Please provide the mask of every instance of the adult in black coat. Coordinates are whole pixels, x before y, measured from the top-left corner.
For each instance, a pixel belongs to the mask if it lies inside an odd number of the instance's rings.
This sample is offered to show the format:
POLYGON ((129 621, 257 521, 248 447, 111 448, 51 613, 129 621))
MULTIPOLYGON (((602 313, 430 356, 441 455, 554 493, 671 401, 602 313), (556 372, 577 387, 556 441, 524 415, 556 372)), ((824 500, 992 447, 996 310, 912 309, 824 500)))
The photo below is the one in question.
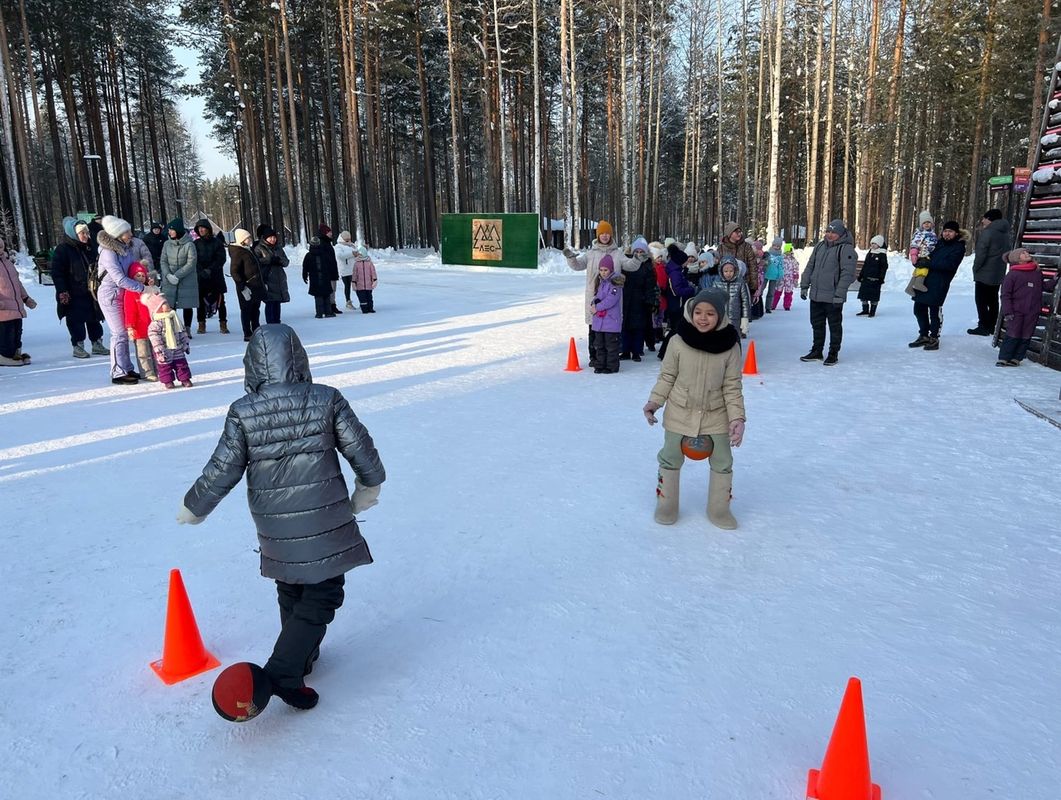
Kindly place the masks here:
POLYGON ((225 304, 225 294, 227 290, 224 274, 225 256, 225 248, 220 238, 214 235, 210 221, 204 218, 199 220, 195 226, 198 237, 195 242, 197 258, 196 267, 198 280, 199 298, 197 317, 199 334, 206 334, 206 321, 215 308, 219 319, 220 331, 223 335, 229 333, 227 326, 227 310, 225 304))
POLYGON ((260 325, 261 305, 266 296, 260 263, 252 247, 252 236, 247 230, 238 229, 234 232, 235 243, 229 247, 230 273, 234 280, 244 336, 244 341, 249 341, 253 333, 260 325))
POLYGON ((265 290, 265 315, 267 324, 281 323, 281 305, 290 301, 290 297, 286 273, 289 261, 279 241, 279 234, 267 223, 258 225, 257 232, 258 239, 253 248, 258 261, 265 290))
POLYGON ((975 287, 975 300, 978 317, 977 327, 966 330, 969 335, 990 335, 994 333, 999 312, 999 291, 1007 270, 1002 256, 1013 247, 1010 232, 1010 224, 998 209, 989 209, 981 220, 982 230, 976 243, 973 267, 973 276, 975 287))
POLYGON ((966 247, 970 237, 968 232, 961 229, 958 222, 951 220, 944 224, 940 240, 931 255, 928 266, 929 272, 925 279, 926 291, 916 293, 913 298, 915 315, 919 326, 919 337, 908 345, 913 348, 922 347, 927 350, 938 350, 942 319, 942 307, 947 297, 950 286, 966 253, 966 247))
POLYGON ((161 255, 166 239, 163 233, 164 225, 160 222, 152 222, 150 232, 144 235, 142 240, 152 256, 153 262, 156 268, 161 264, 161 255))
POLYGON ((624 266, 634 269, 624 269, 623 274, 626 279, 623 289, 622 348, 620 358, 641 361, 644 351, 646 331, 651 329, 650 316, 654 294, 652 290, 656 287, 654 266, 646 245, 644 250, 638 249, 624 266))
POLYGON ((323 244, 317 236, 311 239, 309 250, 303 259, 302 268, 302 276, 304 283, 308 284, 309 289, 308 293, 315 298, 316 306, 315 318, 331 317, 335 316, 331 305, 332 283, 329 279, 330 273, 326 253, 330 248, 323 244))
POLYGON ((89 225, 70 216, 63 220, 64 236, 54 251, 51 260, 51 274, 54 284, 58 317, 65 320, 70 336, 74 358, 88 358, 89 354, 84 348, 87 336, 92 343, 92 352, 98 355, 106 355, 110 352, 103 346, 102 314, 89 289, 88 280, 90 271, 96 269, 96 248, 90 240, 89 225))
POLYGON ((336 291, 339 279, 339 275, 333 240, 331 236, 332 231, 326 223, 321 223, 318 230, 318 236, 321 246, 321 255, 327 279, 331 285, 330 300, 329 300, 331 315, 343 314, 336 306, 336 291))

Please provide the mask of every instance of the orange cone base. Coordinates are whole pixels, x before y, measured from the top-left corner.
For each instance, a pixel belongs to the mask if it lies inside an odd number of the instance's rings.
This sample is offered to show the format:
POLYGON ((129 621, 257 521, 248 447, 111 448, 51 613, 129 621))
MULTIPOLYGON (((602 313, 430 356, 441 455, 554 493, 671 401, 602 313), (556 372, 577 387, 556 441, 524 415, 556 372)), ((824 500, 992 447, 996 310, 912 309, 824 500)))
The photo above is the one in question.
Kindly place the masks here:
POLYGON ((168 685, 172 685, 179 682, 194 676, 211 670, 220 666, 220 663, 210 652, 204 651, 206 658, 201 666, 183 674, 174 674, 164 670, 162 659, 150 663, 150 666, 164 683, 168 685))
MULTIPOLYGON (((809 800, 827 800, 819 797, 817 784, 820 771, 812 768, 809 772, 806 796, 809 800)), ((868 800, 882 800, 882 793, 879 785, 875 784, 871 784, 871 798, 868 800)))

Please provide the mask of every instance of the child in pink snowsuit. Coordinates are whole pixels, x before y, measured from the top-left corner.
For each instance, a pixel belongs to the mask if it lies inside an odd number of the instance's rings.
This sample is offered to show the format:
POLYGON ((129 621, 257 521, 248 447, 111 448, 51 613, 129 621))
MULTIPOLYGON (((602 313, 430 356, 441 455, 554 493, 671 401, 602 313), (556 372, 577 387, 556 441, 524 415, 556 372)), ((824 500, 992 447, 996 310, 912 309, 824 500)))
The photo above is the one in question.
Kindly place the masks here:
POLYGON ((142 301, 151 312, 152 321, 148 329, 148 335, 153 348, 159 381, 168 389, 174 388, 174 378, 180 380, 182 387, 192 387, 191 372, 186 356, 190 351, 190 339, 177 314, 168 305, 164 295, 158 294, 143 295, 142 301))
POLYGON ((799 282, 799 265, 793 253, 793 247, 792 243, 785 243, 783 249, 783 269, 782 276, 771 300, 771 308, 775 310, 783 294, 785 311, 791 310, 794 292, 799 282))
POLYGON ((357 252, 354 267, 353 280, 356 293, 362 313, 375 313, 373 301, 373 290, 377 287, 378 281, 376 269, 365 248, 361 247, 357 252))

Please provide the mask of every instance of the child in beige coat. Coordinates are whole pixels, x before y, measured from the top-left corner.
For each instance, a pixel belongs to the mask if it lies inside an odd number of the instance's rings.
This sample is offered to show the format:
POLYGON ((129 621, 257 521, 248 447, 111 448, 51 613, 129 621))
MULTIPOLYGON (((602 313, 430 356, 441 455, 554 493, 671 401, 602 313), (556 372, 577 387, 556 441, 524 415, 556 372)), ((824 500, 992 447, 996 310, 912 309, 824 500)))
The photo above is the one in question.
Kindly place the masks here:
POLYGON ((711 449, 707 514, 711 522, 721 529, 736 529, 737 523, 730 510, 733 459, 731 448, 741 446, 745 426, 745 412, 742 390, 742 357, 739 332, 731 325, 727 315, 727 294, 717 287, 702 291, 686 302, 676 330, 668 342, 659 377, 643 410, 649 425, 657 423, 655 412, 663 406, 664 445, 657 457, 659 465, 655 519, 659 524, 673 524, 678 518, 680 470, 685 458, 683 445, 692 442, 694 448, 711 449))

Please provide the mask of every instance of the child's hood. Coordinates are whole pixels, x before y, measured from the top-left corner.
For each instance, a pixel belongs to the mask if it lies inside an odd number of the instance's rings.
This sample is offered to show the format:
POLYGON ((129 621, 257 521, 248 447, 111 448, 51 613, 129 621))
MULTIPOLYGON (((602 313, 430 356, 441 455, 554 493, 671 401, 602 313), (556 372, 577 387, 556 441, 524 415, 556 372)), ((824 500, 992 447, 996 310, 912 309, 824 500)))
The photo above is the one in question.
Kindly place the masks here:
POLYGON ((244 358, 245 374, 245 388, 248 393, 256 393, 263 385, 277 383, 312 383, 307 353, 294 330, 285 324, 274 324, 258 327, 252 336, 244 358))

